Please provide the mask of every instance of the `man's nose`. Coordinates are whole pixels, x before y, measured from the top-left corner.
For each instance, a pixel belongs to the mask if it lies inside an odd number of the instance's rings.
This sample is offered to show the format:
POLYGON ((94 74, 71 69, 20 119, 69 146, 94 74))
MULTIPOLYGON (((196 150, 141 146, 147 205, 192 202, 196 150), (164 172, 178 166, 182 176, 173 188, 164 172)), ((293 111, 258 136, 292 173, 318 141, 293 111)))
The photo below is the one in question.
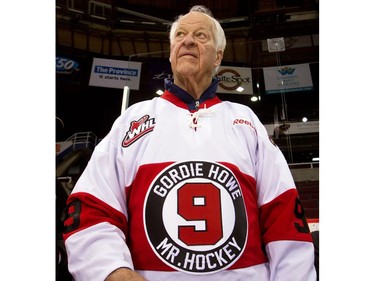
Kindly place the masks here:
POLYGON ((183 43, 185 46, 189 46, 194 45, 196 44, 195 39, 193 33, 188 33, 184 38, 183 43))

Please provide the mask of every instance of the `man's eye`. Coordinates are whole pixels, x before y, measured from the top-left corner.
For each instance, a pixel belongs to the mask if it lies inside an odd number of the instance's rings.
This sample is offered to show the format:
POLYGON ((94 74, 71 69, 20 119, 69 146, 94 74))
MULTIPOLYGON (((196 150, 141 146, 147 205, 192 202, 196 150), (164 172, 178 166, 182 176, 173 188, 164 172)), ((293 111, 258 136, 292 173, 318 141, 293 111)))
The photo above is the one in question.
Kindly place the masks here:
POLYGON ((201 32, 200 32, 196 34, 197 38, 202 39, 206 39, 207 37, 205 33, 201 32))
POLYGON ((176 35, 176 37, 182 38, 184 35, 184 33, 182 32, 177 32, 176 35))

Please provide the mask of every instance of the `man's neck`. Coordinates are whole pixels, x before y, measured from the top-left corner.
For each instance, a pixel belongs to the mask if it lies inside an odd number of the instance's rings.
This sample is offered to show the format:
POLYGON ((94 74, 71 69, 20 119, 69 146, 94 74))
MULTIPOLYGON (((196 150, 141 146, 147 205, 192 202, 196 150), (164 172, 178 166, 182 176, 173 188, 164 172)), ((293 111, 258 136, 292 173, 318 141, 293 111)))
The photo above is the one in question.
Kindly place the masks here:
POLYGON ((174 80, 174 84, 181 88, 191 95, 195 100, 199 100, 199 99, 205 90, 211 85, 212 79, 212 78, 201 80, 197 80, 193 78, 189 78, 175 77, 174 80))

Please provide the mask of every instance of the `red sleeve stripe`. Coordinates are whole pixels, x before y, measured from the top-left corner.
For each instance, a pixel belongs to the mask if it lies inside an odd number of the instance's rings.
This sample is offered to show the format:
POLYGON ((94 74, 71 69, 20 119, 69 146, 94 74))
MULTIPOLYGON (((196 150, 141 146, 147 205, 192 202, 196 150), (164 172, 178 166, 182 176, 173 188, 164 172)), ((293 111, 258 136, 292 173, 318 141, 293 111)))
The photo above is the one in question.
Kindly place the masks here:
POLYGON ((298 198, 298 194, 296 189, 289 189, 270 202, 260 207, 260 218, 263 240, 265 244, 273 241, 284 240, 305 241, 312 242, 311 236, 302 206, 298 198))
POLYGON ((116 226, 126 234, 127 232, 127 220, 124 214, 120 212, 101 200, 90 194, 82 192, 73 193, 68 199, 67 204, 67 217, 64 223, 64 228, 65 228, 63 237, 66 239, 71 235, 79 231, 100 223, 107 222, 116 226))

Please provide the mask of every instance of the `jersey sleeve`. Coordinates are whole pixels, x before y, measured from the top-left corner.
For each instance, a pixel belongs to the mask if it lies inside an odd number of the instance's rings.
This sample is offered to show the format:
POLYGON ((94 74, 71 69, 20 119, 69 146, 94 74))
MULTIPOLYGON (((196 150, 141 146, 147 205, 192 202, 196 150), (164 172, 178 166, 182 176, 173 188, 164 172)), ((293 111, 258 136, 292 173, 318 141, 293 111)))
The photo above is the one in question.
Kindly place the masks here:
POLYGON ((111 132, 96 147, 90 160, 68 199, 67 203, 64 235, 65 245, 67 250, 69 270, 76 281, 83 280, 103 280, 114 270, 121 267, 125 267, 133 269, 133 265, 129 249, 126 243, 126 238, 128 218, 126 209, 125 186, 125 176, 123 166, 123 160, 117 144, 116 128, 112 128, 111 132))
POLYGON ((312 243, 312 239, 301 202, 300 202, 293 178, 288 165, 282 152, 269 137, 265 128, 256 117, 258 139, 256 152, 256 181, 261 230, 263 240, 269 260, 271 281, 303 280, 310 281, 316 280, 316 272, 314 266, 314 248, 312 243))

